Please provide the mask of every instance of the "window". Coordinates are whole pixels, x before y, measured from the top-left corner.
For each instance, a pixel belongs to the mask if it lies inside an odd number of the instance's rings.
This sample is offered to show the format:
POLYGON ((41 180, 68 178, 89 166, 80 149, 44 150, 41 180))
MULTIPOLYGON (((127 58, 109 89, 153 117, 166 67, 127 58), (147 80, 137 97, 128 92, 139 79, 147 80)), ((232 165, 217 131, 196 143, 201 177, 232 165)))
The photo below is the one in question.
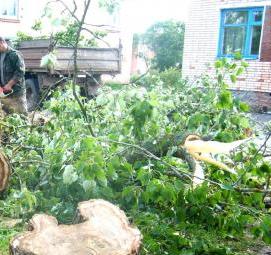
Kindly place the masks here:
POLYGON ((0 18, 8 18, 17 19, 18 17, 18 0, 0 0, 0 18))
POLYGON ((232 57, 236 53, 241 53, 243 57, 248 58, 254 59, 258 58, 259 54, 261 37, 262 30, 263 14, 263 7, 252 8, 228 9, 222 10, 221 17, 221 23, 219 45, 219 50, 218 57, 232 57))

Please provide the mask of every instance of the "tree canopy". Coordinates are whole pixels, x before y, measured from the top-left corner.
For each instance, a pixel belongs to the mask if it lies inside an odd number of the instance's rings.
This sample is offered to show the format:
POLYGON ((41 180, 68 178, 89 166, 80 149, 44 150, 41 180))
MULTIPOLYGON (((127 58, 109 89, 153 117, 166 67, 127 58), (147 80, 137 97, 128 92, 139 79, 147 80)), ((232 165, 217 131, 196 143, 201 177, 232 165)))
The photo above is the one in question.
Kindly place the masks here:
POLYGON ((167 21, 158 22, 152 25, 142 36, 143 42, 145 44, 152 50, 154 51, 155 55, 153 62, 154 66, 158 69, 162 71, 171 67, 181 67, 182 63, 185 27, 184 23, 177 21, 169 20, 167 21))

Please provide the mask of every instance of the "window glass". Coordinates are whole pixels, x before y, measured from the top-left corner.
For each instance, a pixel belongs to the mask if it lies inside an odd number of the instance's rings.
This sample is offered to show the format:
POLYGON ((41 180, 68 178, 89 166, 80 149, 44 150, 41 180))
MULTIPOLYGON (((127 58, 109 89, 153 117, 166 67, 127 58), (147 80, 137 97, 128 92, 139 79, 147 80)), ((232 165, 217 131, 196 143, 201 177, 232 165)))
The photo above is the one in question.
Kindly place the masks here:
POLYGON ((18 4, 17 0, 1 0, 0 3, 0 16, 17 17, 17 8, 18 4))
POLYGON ((228 11, 227 13, 226 11, 225 20, 225 24, 242 24, 247 23, 248 17, 248 12, 246 11, 228 11))
POLYGON ((238 52, 243 53, 244 49, 245 39, 246 32, 245 34, 245 27, 226 27, 224 33, 223 53, 224 55, 228 55, 233 54, 238 52))
POLYGON ((254 21, 257 22, 261 22, 262 21, 263 13, 262 11, 254 11, 253 13, 254 21))
POLYGON ((253 26, 252 30, 252 34, 251 49, 251 54, 254 55, 258 55, 259 53, 260 44, 261 36, 262 27, 260 26, 253 26))

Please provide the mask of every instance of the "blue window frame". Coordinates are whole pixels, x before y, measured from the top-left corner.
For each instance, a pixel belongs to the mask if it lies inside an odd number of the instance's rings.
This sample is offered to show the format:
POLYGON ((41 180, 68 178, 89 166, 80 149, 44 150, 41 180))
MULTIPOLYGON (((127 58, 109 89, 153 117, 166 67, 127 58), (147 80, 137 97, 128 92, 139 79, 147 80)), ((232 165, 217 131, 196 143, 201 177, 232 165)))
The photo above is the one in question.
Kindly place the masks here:
POLYGON ((244 58, 251 59, 257 59, 259 55, 262 28, 264 9, 263 7, 252 7, 250 8, 226 9, 221 10, 221 16, 220 33, 219 40, 218 57, 232 57, 236 53, 241 53, 244 58))

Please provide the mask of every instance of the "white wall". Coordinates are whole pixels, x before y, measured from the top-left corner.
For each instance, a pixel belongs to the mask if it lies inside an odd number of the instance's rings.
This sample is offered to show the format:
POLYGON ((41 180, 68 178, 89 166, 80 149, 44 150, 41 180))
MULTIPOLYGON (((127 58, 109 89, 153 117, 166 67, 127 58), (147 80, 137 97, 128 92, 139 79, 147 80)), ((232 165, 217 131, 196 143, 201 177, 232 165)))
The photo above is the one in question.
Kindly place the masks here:
POLYGON ((11 38, 15 37, 18 31, 22 31, 29 32, 31 27, 34 23, 34 21, 40 17, 41 13, 46 1, 44 0, 35 1, 31 0, 19 0, 18 19, 8 19, 0 18, 0 34, 5 37, 11 38))

